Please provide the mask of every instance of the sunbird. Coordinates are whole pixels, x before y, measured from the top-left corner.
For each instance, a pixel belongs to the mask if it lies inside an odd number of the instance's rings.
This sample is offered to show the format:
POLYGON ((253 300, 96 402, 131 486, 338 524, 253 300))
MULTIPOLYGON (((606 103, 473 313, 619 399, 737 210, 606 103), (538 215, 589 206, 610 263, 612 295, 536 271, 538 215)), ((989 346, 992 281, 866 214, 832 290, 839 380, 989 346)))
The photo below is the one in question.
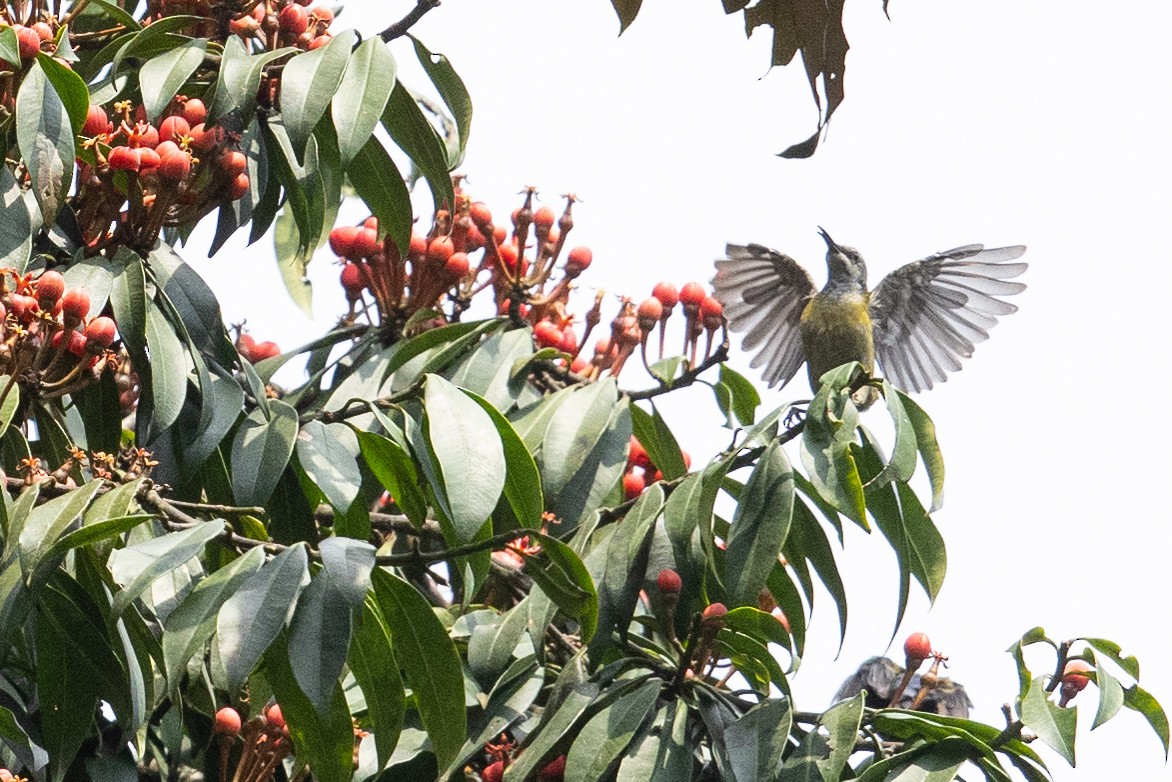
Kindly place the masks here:
MULTIPOLYGON (((806 362, 811 388, 817 390, 821 376, 836 367, 856 360, 868 375, 873 375, 877 359, 884 377, 900 390, 919 392, 947 379, 947 373, 961 369, 960 359, 969 357, 999 317, 1015 312, 1018 307, 999 298, 1020 293, 1027 286, 1011 280, 1025 272, 1026 262, 1015 262, 1027 249, 1022 245, 987 249, 979 243, 957 247, 902 266, 884 277, 873 290, 868 290, 866 266, 858 250, 836 243, 822 228, 818 229, 827 246, 828 281, 819 292, 808 272, 787 255, 758 244, 726 246, 727 258, 717 260, 713 289, 732 330, 745 333, 742 345, 746 351, 756 351, 750 367, 763 367, 762 376, 770 387, 787 384, 806 362)), ((859 401, 863 407, 875 401, 879 393, 870 387, 859 401)))

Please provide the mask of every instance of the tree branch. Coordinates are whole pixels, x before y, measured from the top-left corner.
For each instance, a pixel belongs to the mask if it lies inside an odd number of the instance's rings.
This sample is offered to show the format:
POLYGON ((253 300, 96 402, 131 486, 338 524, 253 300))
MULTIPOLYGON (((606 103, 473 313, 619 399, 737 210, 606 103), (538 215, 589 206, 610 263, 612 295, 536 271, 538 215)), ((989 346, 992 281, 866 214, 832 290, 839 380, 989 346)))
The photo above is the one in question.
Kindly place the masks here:
POLYGON ((378 35, 385 42, 404 36, 426 13, 440 5, 440 0, 417 0, 416 6, 400 20, 389 26, 378 35))

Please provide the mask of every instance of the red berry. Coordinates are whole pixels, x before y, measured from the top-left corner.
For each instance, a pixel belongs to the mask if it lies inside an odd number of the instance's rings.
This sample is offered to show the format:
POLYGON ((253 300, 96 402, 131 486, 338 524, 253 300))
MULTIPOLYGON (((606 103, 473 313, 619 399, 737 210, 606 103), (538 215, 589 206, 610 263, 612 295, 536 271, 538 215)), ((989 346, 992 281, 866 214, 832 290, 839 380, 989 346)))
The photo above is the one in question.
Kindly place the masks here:
POLYGON ((630 439, 629 446, 628 464, 640 467, 646 470, 655 468, 649 456, 644 448, 637 438, 632 435, 630 439))
POLYGON ((474 202, 470 208, 470 217, 475 224, 479 226, 492 226, 492 215, 490 210, 484 202, 474 202))
POLYGON ((63 322, 69 328, 76 328, 89 313, 91 302, 88 289, 83 286, 67 290, 61 299, 63 322))
POLYGON ((711 296, 706 296, 700 303, 699 311, 702 319, 714 318, 718 318, 722 316, 723 310, 722 306, 718 300, 711 296))
POLYGON ((354 258, 370 258, 378 254, 382 250, 382 245, 378 240, 378 235, 376 230, 369 228, 360 228, 356 234, 353 249, 354 258))
POLYGON ((207 113, 207 109, 203 101, 197 98, 193 98, 186 101, 182 110, 182 116, 186 119, 190 126, 194 126, 203 123, 206 119, 207 113))
POLYGON ((110 125, 108 115, 102 106, 94 104, 89 106, 85 123, 82 129, 82 135, 91 137, 108 132, 110 125))
POLYGON ((422 259, 427 250, 427 242, 424 237, 417 233, 412 233, 408 250, 408 256, 413 260, 422 259))
POLYGON ((86 352, 86 348, 87 340, 83 333, 79 331, 74 330, 67 332, 60 332, 56 333, 51 341, 51 345, 55 348, 59 346, 67 334, 68 341, 66 348, 71 354, 80 357, 86 352))
POLYGON ((161 162, 161 158, 157 150, 145 147, 137 150, 140 164, 139 172, 147 172, 158 168, 161 162))
POLYGON ((105 348, 110 346, 115 338, 115 323, 110 317, 100 316, 91 320, 85 327, 85 336, 89 345, 93 348, 105 348))
POLYGON ((240 174, 233 179, 229 184, 227 190, 229 200, 236 200, 242 197, 249 192, 250 186, 250 180, 247 174, 240 174))
POLYGON ((1064 693, 1068 688, 1075 693, 1080 692, 1089 684, 1090 680, 1084 673, 1091 670, 1089 665, 1080 659, 1072 659, 1065 664, 1062 680, 1062 685, 1064 693))
POLYGON ((164 118, 159 125, 159 135, 162 140, 167 141, 177 141, 190 133, 191 127, 190 123, 181 115, 175 115, 164 118))
POLYGON ((541 207, 534 213, 533 222, 538 228, 548 229, 552 227, 556 221, 556 217, 552 209, 545 207, 541 207))
POLYGON ((253 363, 257 363, 266 359, 280 355, 281 351, 277 343, 271 341, 257 342, 252 351, 252 355, 250 359, 253 363))
POLYGON ((481 779, 485 782, 502 782, 504 771, 504 765, 503 761, 498 760, 485 767, 481 773, 481 779))
POLYGON ((538 782, 563 782, 566 766, 566 757, 563 753, 548 763, 538 774, 538 782))
POLYGON ((502 245, 505 241, 507 234, 506 229, 502 226, 498 226, 493 228, 493 237, 497 245, 502 245))
POLYGON ((444 237, 437 237, 431 241, 428 247, 426 256, 428 261, 438 264, 444 264, 454 252, 454 246, 450 238, 444 237))
POLYGON ((264 715, 268 722, 278 728, 284 730, 287 726, 281 708, 278 703, 274 703, 265 710, 264 715))
POLYGON ((515 272, 517 267, 518 253, 516 246, 512 242, 499 245, 498 249, 499 255, 506 268, 511 272, 515 272))
POLYGON ((191 157, 185 152, 179 149, 162 156, 158 169, 160 177, 178 182, 186 180, 190 174, 191 166, 191 157))
POLYGON ((698 307, 707 295, 702 285, 696 282, 689 282, 683 286, 679 293, 679 301, 686 306, 698 307))
POLYGON ((662 569, 658 575, 657 580, 657 587, 661 593, 678 594, 682 588, 682 580, 678 573, 672 569, 662 569))
POLYGON ((445 263, 445 272, 449 279, 458 280, 468 274, 470 267, 470 263, 468 254, 461 252, 451 254, 445 263))
POLYGON ((46 22, 36 22, 30 28, 36 33, 41 42, 46 42, 52 40, 54 36, 52 28, 46 22))
POLYGON ((35 59, 40 50, 42 40, 35 30, 18 24, 11 26, 16 35, 21 59, 25 61, 35 59))
POLYGON ((301 5, 291 4, 284 7, 279 14, 279 22, 281 31, 293 36, 299 35, 307 30, 309 23, 309 15, 306 9, 301 5))
POLYGON ((255 339, 249 334, 245 333, 241 333, 238 337, 236 343, 236 347, 239 353, 246 359, 252 360, 252 356, 256 343, 255 339))
POLYGON ((663 281, 654 286, 652 296, 660 302, 665 310, 670 312, 679 301, 680 295, 678 290, 675 285, 669 282, 663 281))
POLYGON ((340 277, 341 284, 350 300, 356 300, 361 297, 362 293, 366 286, 365 280, 361 270, 356 263, 348 262, 343 266, 340 277))
POLYGON ((148 123, 141 122, 135 125, 135 129, 127 136, 131 147, 148 147, 153 148, 157 146, 160 140, 158 129, 148 123))
POLYGON ((642 494, 646 487, 643 477, 632 470, 624 474, 622 482, 625 500, 630 500, 635 498, 642 494))
POLYGON ((327 26, 333 21, 334 17, 333 10, 327 6, 323 5, 316 5, 309 9, 309 15, 311 20, 322 23, 327 26))
POLYGON ((207 152, 222 144, 224 137, 224 132, 221 126, 215 125, 208 127, 202 123, 198 123, 190 128, 191 147, 198 152, 207 152))
POLYGON ((563 336, 562 331, 552 321, 544 320, 537 323, 534 327, 534 337, 536 342, 539 347, 556 347, 561 343, 563 336))
POLYGON ((235 150, 225 150, 216 160, 216 165, 229 176, 234 177, 247 171, 247 159, 243 153, 235 150))
POLYGON ((11 309, 14 316, 22 323, 29 323, 34 319, 39 311, 37 300, 33 297, 21 294, 13 293, 11 299, 11 309))
POLYGON ((379 225, 377 217, 372 215, 364 220, 361 226, 366 229, 373 230, 377 232, 379 225))
POLYGON ((722 620, 724 616, 728 613, 727 607, 722 603, 717 602, 707 606, 702 613, 702 620, 706 622, 722 620))
POLYGON ((241 715, 233 708, 229 706, 225 706, 216 712, 214 722, 213 733, 217 735, 235 736, 240 732, 242 725, 241 715))
POLYGON ((332 34, 325 32, 320 35, 312 39, 309 44, 308 49, 312 51, 317 49, 329 43, 332 38, 332 34))
POLYGON ((111 149, 107 159, 110 169, 115 170, 138 171, 140 167, 140 156, 137 150, 124 146, 119 146, 111 149))
POLYGON ((556 347, 562 352, 573 355, 578 352, 579 344, 576 333, 570 328, 563 330, 563 335, 561 340, 556 347))
POLYGON ((568 255, 565 269, 567 276, 573 278, 581 274, 585 269, 589 267, 592 261, 592 251, 589 247, 580 246, 571 249, 568 255))
POLYGON ((49 270, 42 273, 36 282, 35 292, 40 308, 46 311, 52 310, 54 306, 64 293, 65 287, 64 277, 58 272, 53 270, 49 270))
POLYGON ((908 662, 908 667, 914 667, 931 656, 932 652, 930 640, 927 635, 921 632, 917 632, 910 635, 905 642, 904 647, 905 656, 908 662))
POLYGON ((639 326, 643 331, 647 332, 651 331, 655 324, 661 319, 664 309, 663 304, 656 298, 652 297, 645 300, 641 303, 637 309, 637 315, 639 326))

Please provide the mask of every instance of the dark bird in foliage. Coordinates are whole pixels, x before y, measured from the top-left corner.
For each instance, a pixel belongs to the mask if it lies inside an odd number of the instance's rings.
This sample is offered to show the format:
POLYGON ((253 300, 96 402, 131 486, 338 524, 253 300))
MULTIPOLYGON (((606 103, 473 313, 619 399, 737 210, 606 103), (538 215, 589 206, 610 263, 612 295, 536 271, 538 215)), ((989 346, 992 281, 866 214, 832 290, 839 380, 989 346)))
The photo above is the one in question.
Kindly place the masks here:
MULTIPOLYGON (((986 249, 981 244, 971 244, 942 252, 900 267, 883 278, 873 290, 868 290, 866 266, 857 249, 837 244, 822 228, 818 229, 827 246, 828 280, 818 292, 809 273, 788 256, 760 245, 726 245, 727 258, 717 260, 713 289, 733 330, 744 332, 743 348, 756 353, 750 366, 762 368, 763 379, 771 386, 787 384, 806 362, 811 387, 817 390, 820 376, 837 366, 857 360, 869 375, 877 359, 884 377, 903 391, 925 391, 962 367, 959 359, 971 356, 975 344, 988 338, 988 330, 1003 316, 1015 312, 1017 307, 998 298, 1019 293, 1027 286, 1010 280, 1026 271, 1026 262, 1011 263, 1026 252, 1023 245, 986 249)), ((878 397, 875 389, 866 389, 862 404, 869 404, 878 397)))
MULTIPOLYGON (((884 657, 872 657, 865 661, 854 674, 844 681, 834 698, 835 703, 851 698, 861 692, 866 691, 865 706, 872 708, 887 708, 905 674, 905 668, 892 660, 884 657)), ((973 704, 962 686, 946 678, 936 678, 934 685, 921 695, 924 685, 921 675, 914 674, 899 701, 896 707, 953 717, 967 718, 973 704)))

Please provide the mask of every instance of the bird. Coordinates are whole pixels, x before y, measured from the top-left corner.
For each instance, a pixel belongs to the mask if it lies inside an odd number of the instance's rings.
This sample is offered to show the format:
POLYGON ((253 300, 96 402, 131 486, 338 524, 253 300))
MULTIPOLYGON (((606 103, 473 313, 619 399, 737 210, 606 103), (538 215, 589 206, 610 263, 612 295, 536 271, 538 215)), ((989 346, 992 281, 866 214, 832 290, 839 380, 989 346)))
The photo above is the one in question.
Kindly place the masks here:
MULTIPOLYGON (((889 658, 876 656, 868 659, 844 682, 834 697, 834 703, 848 699, 866 691, 865 706, 876 709, 887 708, 905 672, 905 668, 889 658)), ((924 685, 920 674, 914 674, 895 707, 954 717, 967 718, 973 705, 963 686, 945 678, 935 678, 934 683, 921 695, 924 685)))
MULTIPOLYGON (((821 226, 818 230, 827 246, 828 281, 819 292, 808 272, 789 256, 759 244, 726 245, 726 258, 717 260, 713 289, 733 332, 744 332, 743 349, 756 352, 749 366, 763 368, 763 378, 769 387, 787 384, 806 362, 811 389, 818 390, 821 376, 836 367, 856 360, 870 377, 874 375, 876 360, 886 379, 903 392, 926 391, 961 367, 960 359, 969 357, 999 318, 1017 311, 1016 306, 999 298, 1020 293, 1027 286, 1012 279, 1026 272, 1026 262, 1014 262, 1026 252, 1023 245, 986 249, 982 244, 971 244, 940 252, 895 269, 869 291, 866 265, 858 250, 835 242, 821 226)), ((867 406, 879 396, 875 389, 867 387, 861 406, 867 406)))

